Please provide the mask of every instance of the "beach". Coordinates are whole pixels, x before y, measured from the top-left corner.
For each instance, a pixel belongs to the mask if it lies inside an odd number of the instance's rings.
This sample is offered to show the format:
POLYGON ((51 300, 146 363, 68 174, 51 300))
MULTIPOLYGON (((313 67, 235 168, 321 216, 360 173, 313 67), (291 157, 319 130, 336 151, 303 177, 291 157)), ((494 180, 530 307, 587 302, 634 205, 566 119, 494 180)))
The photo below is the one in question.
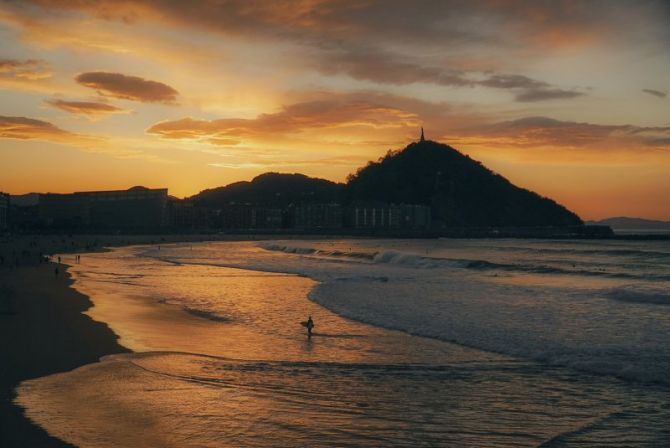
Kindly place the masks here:
POLYGON ((108 250, 107 248, 140 244, 160 245, 178 241, 200 242, 208 240, 226 240, 253 239, 253 235, 69 235, 49 234, 41 235, 0 236, 0 372, 0 447, 62 447, 70 445, 50 436, 41 428, 25 417, 23 409, 13 403, 16 388, 22 381, 67 371, 99 360, 102 356, 130 351, 118 343, 118 336, 103 323, 97 322, 84 313, 93 305, 88 297, 72 288, 72 280, 65 263, 58 264, 58 256, 51 256, 51 262, 46 262, 44 257, 56 254, 70 254, 108 250))
MULTIPOLYGON (((3 270, 3 278, 26 297, 16 308, 15 323, 2 338, 24 342, 6 351, 16 359, 5 391, 17 386, 12 418, 19 422, 22 413, 59 440, 81 448, 160 446, 164 447, 287 446, 395 446, 663 446, 670 440, 667 378, 669 354, 665 345, 670 326, 667 304, 669 247, 642 242, 496 240, 294 240, 280 241, 238 241, 139 245, 83 254, 80 263, 74 254, 60 254, 70 274, 54 276, 54 264, 3 270), (311 315, 316 323, 314 337, 308 338, 299 323, 311 315)), ((1 446, 65 446, 24 421, 9 426, 12 438, 1 446)))
POLYGON ((104 323, 96 322, 83 313, 92 306, 92 302, 84 295, 71 288, 72 280, 65 264, 59 264, 56 256, 48 264, 43 257, 57 253, 103 250, 102 248, 142 243, 146 244, 180 240, 202 241, 205 237, 198 235, 185 236, 181 235, 55 235, 29 235, 0 237, 0 341, 0 447, 24 447, 28 446, 61 447, 70 445, 52 437, 25 417, 23 410, 12 402, 15 395, 14 389, 21 381, 66 371, 98 361, 104 355, 129 351, 117 343, 118 338, 104 323))
POLYGON ((72 280, 62 265, 58 276, 53 275, 57 263, 48 263, 0 270, 0 284, 4 291, 5 305, 0 313, 0 361, 0 447, 63 447, 68 445, 47 435, 45 431, 34 425, 25 417, 22 409, 13 403, 14 389, 21 381, 67 371, 83 365, 95 362, 104 355, 128 351, 117 343, 117 337, 104 323, 96 322, 82 313, 92 305, 88 298, 70 287, 72 280), (7 306, 7 290, 12 304, 7 306))

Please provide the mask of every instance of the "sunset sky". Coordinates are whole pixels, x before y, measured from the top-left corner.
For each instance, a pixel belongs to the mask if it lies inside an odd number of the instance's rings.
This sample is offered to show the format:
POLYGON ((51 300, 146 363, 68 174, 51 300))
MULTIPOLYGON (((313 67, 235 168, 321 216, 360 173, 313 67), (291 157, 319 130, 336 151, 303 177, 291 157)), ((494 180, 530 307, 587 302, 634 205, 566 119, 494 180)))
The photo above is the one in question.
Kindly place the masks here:
POLYGON ((127 188, 136 185, 167 188, 178 198, 270 171, 299 172, 341 182, 358 167, 418 138, 422 125, 428 139, 446 143, 480 161, 518 185, 553 198, 588 220, 622 215, 670 220, 670 4, 666 1, 397 1, 393 0, 199 1, 48 0, 0 2, 0 190, 14 194, 127 188))

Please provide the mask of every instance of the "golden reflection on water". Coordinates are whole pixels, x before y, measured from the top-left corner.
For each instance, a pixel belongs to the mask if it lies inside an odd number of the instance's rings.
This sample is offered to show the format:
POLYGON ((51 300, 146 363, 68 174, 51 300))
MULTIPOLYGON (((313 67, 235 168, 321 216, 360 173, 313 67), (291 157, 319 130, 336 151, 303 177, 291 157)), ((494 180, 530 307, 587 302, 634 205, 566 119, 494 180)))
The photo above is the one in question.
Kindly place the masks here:
POLYGON ((119 335, 121 344, 135 351, 165 351, 195 353, 238 359, 263 360, 332 360, 340 362, 432 362, 458 359, 467 360, 496 359, 500 357, 463 349, 457 346, 374 327, 345 319, 309 301, 306 297, 317 282, 301 276, 269 273, 214 266, 196 265, 175 265, 153 261, 159 266, 142 277, 134 276, 133 266, 125 266, 116 258, 107 256, 86 256, 86 262, 76 266, 77 280, 74 287, 93 298, 95 305, 88 313, 93 319, 105 322, 119 335), (316 324, 312 340, 307 338, 305 329, 300 325, 311 314, 316 324), (182 306, 181 297, 188 297, 189 307, 182 306), (101 273, 114 273, 113 282, 101 273), (195 309, 208 309, 207 315, 195 309))
MULTIPOLYGON (((25 382, 21 385, 17 399, 31 417, 53 435, 81 447, 113 447, 396 446, 538 446, 563 434, 580 434, 587 446, 641 446, 655 443, 670 411, 663 406, 665 394, 633 390, 615 380, 592 377, 558 368, 552 368, 349 321, 307 300, 315 282, 303 277, 201 265, 178 265, 123 256, 125 249, 113 254, 89 255, 76 267, 76 287, 93 298, 96 306, 88 312, 94 319, 106 322, 121 338, 121 343, 139 353, 113 356, 75 371, 25 382), (311 313, 316 323, 315 336, 309 340, 300 324, 311 313), (640 429, 634 432, 625 431, 627 418, 640 429), (629 410, 639 408, 642 419, 629 410)), ((491 280, 523 283, 524 277, 510 277, 491 280)))

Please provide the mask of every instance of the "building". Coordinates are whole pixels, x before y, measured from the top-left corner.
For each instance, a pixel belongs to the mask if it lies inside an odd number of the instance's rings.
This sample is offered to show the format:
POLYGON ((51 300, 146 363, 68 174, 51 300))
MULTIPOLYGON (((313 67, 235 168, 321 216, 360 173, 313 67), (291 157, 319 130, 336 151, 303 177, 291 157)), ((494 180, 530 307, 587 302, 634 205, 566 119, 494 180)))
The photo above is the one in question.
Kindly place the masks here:
POLYGON ((257 207, 253 207, 251 214, 251 227, 261 229, 278 229, 282 227, 283 210, 279 208, 257 207))
POLYGON ((212 217, 209 209, 197 206, 189 202, 174 200, 169 202, 169 223, 170 227, 178 229, 202 229, 211 227, 212 223, 212 217))
POLYGON ((90 225, 89 206, 86 196, 77 193, 71 194, 53 194, 52 193, 39 195, 38 210, 40 220, 46 227, 62 228, 66 228, 70 229, 87 227, 90 225))
POLYGON ((302 204, 289 208, 289 226, 298 229, 338 229, 343 227, 343 210, 341 204, 332 203, 322 204, 316 203, 314 204, 308 203, 302 204))
POLYGON ((143 187, 134 187, 128 190, 76 192, 71 194, 42 194, 39 198, 39 216, 44 225, 51 227, 75 229, 87 228, 94 229, 158 229, 166 226, 168 222, 167 203, 167 189, 150 189, 143 187))
POLYGON ((401 222, 401 228, 408 229, 427 229, 431 227, 432 218, 431 213, 431 209, 429 206, 416 204, 400 204, 401 222))
POLYGON ((278 208, 254 206, 250 204, 230 204, 221 210, 219 219, 223 228, 230 229, 278 229, 282 227, 283 210, 278 208))
POLYGON ((0 193, 0 231, 4 231, 9 228, 10 202, 10 196, 4 193, 0 193))
POLYGON ((150 189, 143 187, 134 187, 128 190, 87 192, 78 193, 88 198, 90 225, 96 228, 158 228, 166 226, 168 217, 167 208, 168 189, 150 189))
POLYGON ((382 203, 375 203, 373 204, 356 204, 351 207, 349 213, 349 223, 350 227, 358 229, 396 229, 400 228, 401 218, 400 208, 394 205, 382 203))
POLYGON ((400 204, 400 205, 381 203, 369 203, 365 204, 355 204, 350 207, 347 222, 348 226, 357 229, 402 229, 423 230, 428 229, 431 225, 431 211, 429 206, 417 204, 400 204))

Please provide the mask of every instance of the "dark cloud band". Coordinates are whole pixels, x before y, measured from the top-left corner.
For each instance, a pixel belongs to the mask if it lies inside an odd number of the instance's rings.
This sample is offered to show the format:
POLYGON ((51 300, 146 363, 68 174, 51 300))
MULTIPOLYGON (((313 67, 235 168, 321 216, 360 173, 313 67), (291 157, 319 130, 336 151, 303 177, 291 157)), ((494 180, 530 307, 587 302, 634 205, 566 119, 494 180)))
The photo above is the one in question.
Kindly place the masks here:
POLYGON ((79 75, 75 78, 78 83, 84 86, 94 89, 101 95, 122 99, 145 102, 174 103, 179 93, 173 88, 163 83, 144 79, 140 77, 108 72, 87 72, 79 75))

